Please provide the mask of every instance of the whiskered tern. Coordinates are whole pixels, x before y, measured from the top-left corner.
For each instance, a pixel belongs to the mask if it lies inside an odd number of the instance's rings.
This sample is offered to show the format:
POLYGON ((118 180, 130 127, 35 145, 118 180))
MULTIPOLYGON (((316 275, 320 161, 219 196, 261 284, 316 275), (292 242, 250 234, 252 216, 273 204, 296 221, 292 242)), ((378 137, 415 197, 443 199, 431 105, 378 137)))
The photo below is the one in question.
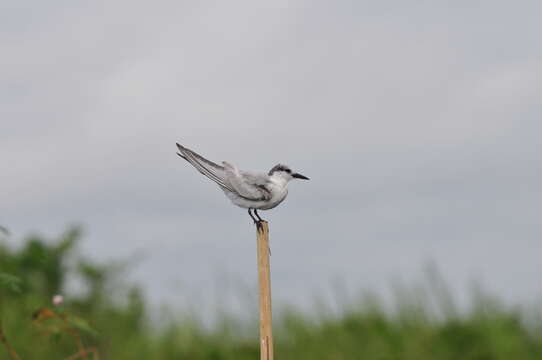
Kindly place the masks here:
POLYGON ((276 165, 267 173, 252 172, 242 171, 233 165, 225 161, 222 162, 222 166, 208 160, 191 150, 177 143, 178 155, 195 167, 200 173, 217 183, 231 201, 236 205, 243 208, 247 208, 250 216, 255 224, 259 225, 262 220, 256 210, 266 210, 274 208, 282 202, 286 197, 288 193, 288 182, 293 179, 300 179, 309 180, 309 178, 291 170, 288 166, 281 164, 276 165), (257 219, 252 215, 251 210, 254 210, 257 219))

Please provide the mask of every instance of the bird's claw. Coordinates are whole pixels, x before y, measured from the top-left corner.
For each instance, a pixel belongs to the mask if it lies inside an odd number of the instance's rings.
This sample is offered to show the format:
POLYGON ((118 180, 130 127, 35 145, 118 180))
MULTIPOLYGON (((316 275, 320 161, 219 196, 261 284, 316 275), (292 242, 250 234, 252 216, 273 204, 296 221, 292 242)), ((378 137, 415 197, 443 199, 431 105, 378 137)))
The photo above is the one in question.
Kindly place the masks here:
POLYGON ((257 228, 258 233, 259 232, 263 232, 263 226, 264 220, 257 220, 259 221, 255 221, 255 224, 257 228))

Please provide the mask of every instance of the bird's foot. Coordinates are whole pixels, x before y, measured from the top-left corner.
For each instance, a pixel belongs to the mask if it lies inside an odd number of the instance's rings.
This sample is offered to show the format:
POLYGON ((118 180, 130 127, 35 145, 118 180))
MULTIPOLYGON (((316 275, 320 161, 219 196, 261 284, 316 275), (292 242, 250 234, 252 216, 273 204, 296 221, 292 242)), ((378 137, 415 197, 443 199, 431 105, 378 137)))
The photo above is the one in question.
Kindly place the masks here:
POLYGON ((257 228, 258 232, 263 232, 263 223, 266 221, 264 220, 258 220, 254 222, 257 228))

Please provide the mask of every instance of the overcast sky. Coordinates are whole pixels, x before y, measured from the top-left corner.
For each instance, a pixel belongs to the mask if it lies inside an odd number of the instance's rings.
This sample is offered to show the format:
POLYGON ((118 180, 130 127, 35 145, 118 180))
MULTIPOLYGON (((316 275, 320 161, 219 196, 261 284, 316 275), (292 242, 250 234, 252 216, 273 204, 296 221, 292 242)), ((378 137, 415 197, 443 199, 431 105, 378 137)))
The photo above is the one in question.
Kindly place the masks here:
POLYGON ((417 280, 426 262, 433 261, 457 293, 465 292, 473 278, 508 301, 527 302, 542 298, 540 275, 542 191, 541 133, 542 129, 542 3, 538 1, 373 2, 355 1, 237 1, 205 2, 157 1, 150 3, 127 1, 5 1, 0 4, 2 54, 0 58, 0 223, 11 229, 13 243, 32 231, 54 236, 73 223, 84 224, 83 252, 98 259, 115 259, 144 254, 132 277, 150 291, 152 300, 171 304, 217 302, 217 291, 227 287, 234 304, 238 284, 255 285, 255 231, 245 210, 232 206, 217 186, 175 155, 176 140, 215 161, 228 160, 241 168, 266 171, 280 161, 311 178, 310 182, 291 182, 289 198, 279 207, 261 215, 270 220, 274 300, 304 305, 333 287, 338 278, 352 295, 362 288, 384 291, 393 279, 417 280))

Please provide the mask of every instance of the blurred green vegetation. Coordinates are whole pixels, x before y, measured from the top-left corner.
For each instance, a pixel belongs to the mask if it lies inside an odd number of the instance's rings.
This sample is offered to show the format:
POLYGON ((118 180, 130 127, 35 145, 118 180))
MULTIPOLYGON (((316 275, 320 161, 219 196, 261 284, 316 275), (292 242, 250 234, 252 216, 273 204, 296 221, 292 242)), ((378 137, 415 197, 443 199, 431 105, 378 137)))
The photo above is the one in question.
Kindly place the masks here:
MULTIPOLYGON (((259 358, 257 325, 226 315, 210 329, 190 314, 169 314, 151 322, 148 308, 141 289, 134 285, 120 286, 119 275, 123 267, 115 264, 101 264, 79 257, 74 251, 82 233, 77 229, 71 229, 56 239, 45 239, 39 236, 29 236, 14 249, 0 239, 0 322, 8 342, 24 360, 67 359, 78 350, 71 336, 60 332, 48 333, 33 320, 38 309, 52 309, 72 316, 85 346, 97 348, 101 359, 134 359, 253 360, 259 358), (84 289, 71 296, 65 294, 67 280, 84 283, 84 289), (50 299, 56 294, 64 294, 67 302, 59 308, 53 306, 50 299)), ((384 306, 377 296, 367 296, 337 312, 325 308, 308 314, 294 309, 281 311, 275 320, 276 359, 286 360, 407 359, 487 360, 498 359, 542 359, 542 320, 533 311, 529 313, 507 306, 480 292, 475 294, 471 310, 458 310, 451 295, 436 271, 431 271, 426 286, 418 288, 397 287, 397 305, 391 308, 384 306)), ((0 344, 0 359, 10 359, 6 347, 0 344)))

